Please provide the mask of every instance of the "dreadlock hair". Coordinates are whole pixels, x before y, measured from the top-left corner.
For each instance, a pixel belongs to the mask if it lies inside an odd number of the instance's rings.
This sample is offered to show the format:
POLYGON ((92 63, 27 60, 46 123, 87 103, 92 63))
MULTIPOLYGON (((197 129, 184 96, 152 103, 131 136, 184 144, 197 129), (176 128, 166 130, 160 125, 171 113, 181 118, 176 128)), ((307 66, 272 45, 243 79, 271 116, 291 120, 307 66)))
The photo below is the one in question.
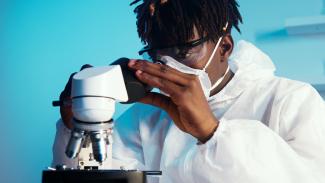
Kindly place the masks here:
POLYGON ((138 34, 144 44, 164 44, 164 46, 175 44, 185 43, 194 37, 195 28, 201 38, 206 36, 213 41, 216 42, 220 36, 224 33, 223 28, 228 21, 228 27, 227 32, 230 32, 231 28, 235 27, 240 34, 239 23, 242 23, 242 18, 238 8, 239 6, 236 0, 135 0, 130 5, 138 4, 141 1, 142 3, 136 6, 134 10, 137 20, 137 28, 138 34))

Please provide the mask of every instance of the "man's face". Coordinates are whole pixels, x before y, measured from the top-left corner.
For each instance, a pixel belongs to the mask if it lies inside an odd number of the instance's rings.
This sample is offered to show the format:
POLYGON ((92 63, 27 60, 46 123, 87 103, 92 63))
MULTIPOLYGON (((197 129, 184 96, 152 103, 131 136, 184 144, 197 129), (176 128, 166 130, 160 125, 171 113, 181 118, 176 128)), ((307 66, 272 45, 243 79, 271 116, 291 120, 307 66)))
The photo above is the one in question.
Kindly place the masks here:
MULTIPOLYGON (((183 64, 196 69, 201 69, 205 66, 209 59, 216 45, 217 44, 209 40, 205 37, 200 37, 195 28, 194 30, 194 34, 192 38, 185 43, 181 43, 171 44, 174 45, 179 45, 161 49, 156 49, 149 52, 150 57, 154 60, 158 60, 162 56, 170 56, 172 57, 183 64)), ((159 42, 159 44, 155 43, 152 43, 152 45, 172 45, 169 43, 174 41, 168 41, 168 40, 164 42, 159 42)), ((217 57, 218 52, 214 57, 214 58, 217 57)))
MULTIPOLYGON (((183 50, 178 47, 172 47, 170 48, 153 50, 149 55, 155 60, 159 60, 159 56, 167 55, 172 57, 176 60, 186 65, 195 69, 203 69, 206 65, 214 50, 216 45, 217 44, 209 40, 188 49, 183 50)), ((206 71, 208 74, 212 83, 216 81, 225 74, 228 66, 228 58, 232 52, 233 46, 233 40, 230 34, 228 34, 223 37, 221 42, 215 54, 213 55, 211 63, 207 66, 206 71)), ((194 35, 187 43, 202 39, 196 30, 194 30, 194 35)), ((170 45, 170 41, 159 42, 162 45, 170 45)), ((220 88, 216 88, 214 92, 220 90, 220 88)), ((152 45, 158 45, 157 43, 152 45)))

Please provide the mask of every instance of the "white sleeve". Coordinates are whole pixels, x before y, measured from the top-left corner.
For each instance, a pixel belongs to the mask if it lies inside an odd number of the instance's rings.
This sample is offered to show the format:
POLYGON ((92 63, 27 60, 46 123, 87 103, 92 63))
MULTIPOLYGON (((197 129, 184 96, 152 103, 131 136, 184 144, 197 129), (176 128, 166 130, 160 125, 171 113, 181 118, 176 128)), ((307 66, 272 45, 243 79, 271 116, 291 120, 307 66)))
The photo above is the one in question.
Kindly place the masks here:
POLYGON ((124 168, 129 169, 135 169, 144 170, 145 168, 144 156, 142 147, 142 143, 140 135, 139 126, 139 113, 141 112, 141 108, 139 104, 132 105, 132 107, 122 114, 122 116, 117 119, 114 124, 113 143, 113 160, 119 162, 124 168))
POLYGON ((252 120, 238 119, 233 120, 221 119, 219 127, 212 138, 205 144, 196 146, 179 161, 181 166, 178 170, 183 182, 218 183, 283 183, 325 183, 325 177, 325 107, 324 102, 318 94, 310 87, 304 87, 300 91, 288 96, 282 106, 281 114, 279 117, 281 128, 287 133, 282 137, 263 124, 259 121, 252 120))
POLYGON ((57 121, 56 128, 56 132, 55 139, 52 150, 53 154, 52 167, 54 167, 57 165, 65 165, 70 168, 77 168, 77 164, 78 165, 77 159, 71 159, 66 156, 65 151, 67 145, 70 137, 71 131, 71 130, 66 127, 61 119, 57 121))

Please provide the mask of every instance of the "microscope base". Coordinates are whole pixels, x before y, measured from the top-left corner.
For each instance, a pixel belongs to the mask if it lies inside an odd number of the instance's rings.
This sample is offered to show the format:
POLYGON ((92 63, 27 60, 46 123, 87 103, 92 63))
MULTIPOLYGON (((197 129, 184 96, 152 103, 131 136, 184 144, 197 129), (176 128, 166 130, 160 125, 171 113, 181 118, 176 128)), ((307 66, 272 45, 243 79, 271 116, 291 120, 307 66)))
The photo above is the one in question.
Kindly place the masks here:
POLYGON ((50 170, 47 170, 43 171, 42 179, 42 183, 146 183, 146 175, 143 171, 139 171, 109 170, 54 170, 56 171, 50 170))

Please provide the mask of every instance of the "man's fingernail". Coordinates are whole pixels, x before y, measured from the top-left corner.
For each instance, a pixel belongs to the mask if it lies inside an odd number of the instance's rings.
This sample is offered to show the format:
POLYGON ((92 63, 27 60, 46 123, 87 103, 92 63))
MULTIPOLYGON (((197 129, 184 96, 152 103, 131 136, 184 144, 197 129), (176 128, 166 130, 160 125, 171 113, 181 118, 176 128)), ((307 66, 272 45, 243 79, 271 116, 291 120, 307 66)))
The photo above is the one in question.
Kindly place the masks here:
POLYGON ((130 66, 134 66, 136 62, 135 60, 130 60, 128 64, 130 66))
POLYGON ((136 74, 141 75, 143 72, 144 71, 138 70, 137 69, 136 74))

